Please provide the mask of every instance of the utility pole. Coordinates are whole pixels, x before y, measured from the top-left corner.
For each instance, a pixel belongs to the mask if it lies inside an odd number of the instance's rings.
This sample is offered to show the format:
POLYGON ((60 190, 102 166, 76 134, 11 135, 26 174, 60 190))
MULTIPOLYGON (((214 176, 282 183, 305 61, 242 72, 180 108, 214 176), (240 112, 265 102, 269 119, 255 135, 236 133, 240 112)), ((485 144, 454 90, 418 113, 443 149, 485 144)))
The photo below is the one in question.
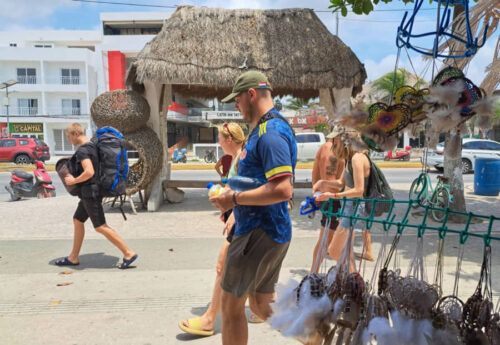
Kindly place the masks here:
POLYGON ((6 129, 7 137, 10 137, 10 124, 9 105, 10 107, 9 101, 9 97, 8 88, 18 83, 17 82, 16 80, 8 80, 8 81, 1 83, 0 84, 0 89, 5 89, 6 91, 5 107, 6 107, 7 127, 6 129))
POLYGON ((339 35, 339 11, 336 11, 336 33, 335 33, 338 38, 339 35))

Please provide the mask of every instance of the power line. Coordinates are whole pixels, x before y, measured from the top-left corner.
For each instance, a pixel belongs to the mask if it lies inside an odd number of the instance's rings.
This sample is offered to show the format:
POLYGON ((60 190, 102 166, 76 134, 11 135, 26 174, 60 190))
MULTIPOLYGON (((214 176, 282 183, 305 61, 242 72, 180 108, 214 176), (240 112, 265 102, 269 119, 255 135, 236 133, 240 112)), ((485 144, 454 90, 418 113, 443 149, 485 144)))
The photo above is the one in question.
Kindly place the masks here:
POLYGON ((90 3, 103 4, 118 5, 122 5, 140 7, 164 8, 174 9, 178 7, 175 5, 159 5, 141 4, 135 3, 115 2, 111 1, 95 0, 73 0, 71 1, 77 2, 90 3))
MULTIPOLYGON (((362 22, 384 23, 401 23, 401 20, 382 20, 360 19, 342 18, 338 18, 342 21, 362 22)), ((437 22, 434 20, 415 20, 414 23, 429 23, 429 22, 433 23, 437 22)))
MULTIPOLYGON (((90 3, 102 4, 115 5, 119 5, 139 7, 160 8, 164 8, 175 9, 180 5, 170 5, 148 4, 133 3, 125 2, 108 1, 102 0, 71 0, 75 2, 90 3)), ((378 10, 374 10, 371 12, 405 12, 411 9, 380 9, 378 10)), ((333 13, 333 10, 313 10, 314 12, 319 13, 333 13)), ((432 11, 437 10, 434 8, 424 8, 419 11, 432 11)), ((353 13, 353 11, 348 11, 348 13, 353 13)))

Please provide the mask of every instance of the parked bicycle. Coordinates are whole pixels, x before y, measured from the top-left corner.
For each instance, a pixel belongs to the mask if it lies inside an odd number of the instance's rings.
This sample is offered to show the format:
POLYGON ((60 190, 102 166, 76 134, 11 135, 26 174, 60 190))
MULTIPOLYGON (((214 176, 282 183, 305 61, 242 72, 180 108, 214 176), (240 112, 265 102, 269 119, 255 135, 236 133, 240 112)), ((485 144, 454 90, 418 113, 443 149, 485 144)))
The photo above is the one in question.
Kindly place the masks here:
POLYGON ((217 157, 216 159, 215 152, 212 150, 207 150, 204 157, 204 161, 207 163, 216 163, 217 161, 217 157))
MULTIPOLYGON (((423 207, 427 205, 434 208, 444 209, 448 208, 453 200, 450 190, 449 179, 443 176, 437 176, 438 182, 434 189, 428 172, 422 172, 417 179, 414 180, 409 191, 409 198, 412 200, 418 200, 418 204, 413 205, 414 208, 423 207)), ((442 222, 445 216, 445 212, 435 209, 431 209, 431 218, 437 222, 442 222)))

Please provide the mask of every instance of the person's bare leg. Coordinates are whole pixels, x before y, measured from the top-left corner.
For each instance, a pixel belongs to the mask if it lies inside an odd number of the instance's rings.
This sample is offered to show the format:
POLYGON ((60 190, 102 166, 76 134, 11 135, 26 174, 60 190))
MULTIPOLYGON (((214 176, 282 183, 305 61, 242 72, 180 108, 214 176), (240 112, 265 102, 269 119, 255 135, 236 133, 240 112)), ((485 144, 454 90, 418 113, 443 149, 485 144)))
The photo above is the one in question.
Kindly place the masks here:
POLYGON ((272 314, 272 309, 270 304, 274 302, 274 293, 256 293, 249 295, 249 300, 250 308, 254 314, 264 321, 268 319, 272 314))
MULTIPOLYGON (((221 306, 221 300, 222 290, 221 286, 222 276, 228 249, 230 243, 225 240, 220 249, 220 250, 216 266, 216 278, 214 284, 211 302, 209 306, 205 312, 201 317, 201 323, 203 330, 212 330, 214 326, 217 315, 219 313, 221 306)), ((186 327, 189 327, 189 323, 188 320, 184 320, 183 323, 186 327)))
POLYGON ((72 262, 73 263, 78 263, 79 261, 79 253, 80 253, 84 238, 85 232, 84 223, 81 222, 76 219, 73 219, 74 229, 74 233, 73 246, 71 252, 68 257, 68 260, 72 262))
POLYGON ((131 250, 120 236, 111 228, 106 224, 103 225, 95 229, 97 232, 102 234, 122 252, 125 259, 127 259, 127 260, 131 258, 135 255, 135 252, 131 250))
POLYGON ((330 243, 331 243, 333 236, 333 232, 328 229, 325 231, 328 231, 326 247, 325 248, 321 248, 320 248, 322 239, 324 235, 325 228, 322 227, 320 230, 320 233, 316 244, 313 253, 313 259, 310 271, 312 273, 317 273, 322 263, 326 256, 328 249, 330 243), (321 249, 320 255, 318 257, 318 251, 320 251, 320 249, 321 249))
MULTIPOLYGON (((330 243, 328 248, 328 252, 331 257, 338 262, 341 259, 344 248, 349 235, 349 230, 343 228, 339 225, 336 230, 331 242, 330 243)), ((351 253, 349 263, 349 268, 350 272, 356 271, 355 260, 353 248, 355 232, 352 230, 352 237, 350 252, 351 253)))
POLYGON ((248 341, 248 327, 245 312, 245 308, 246 296, 238 297, 229 292, 223 291, 222 294, 221 304, 222 316, 222 341, 223 345, 247 345, 248 341))
POLYGON ((362 234, 363 244, 364 252, 363 250, 363 255, 364 259, 372 261, 374 258, 372 248, 371 232, 370 231, 365 229, 362 234))

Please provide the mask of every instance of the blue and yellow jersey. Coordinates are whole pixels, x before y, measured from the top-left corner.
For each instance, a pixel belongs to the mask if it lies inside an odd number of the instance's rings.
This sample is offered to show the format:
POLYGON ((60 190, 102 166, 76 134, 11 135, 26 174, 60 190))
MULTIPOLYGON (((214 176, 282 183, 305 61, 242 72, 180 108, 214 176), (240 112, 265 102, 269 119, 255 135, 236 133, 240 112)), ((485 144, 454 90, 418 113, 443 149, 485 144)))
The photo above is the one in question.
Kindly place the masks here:
MULTIPOLYGON (((297 147, 295 137, 291 128, 279 112, 274 108, 264 115, 249 136, 245 148, 240 156, 238 167, 238 176, 256 178, 264 183, 279 177, 288 176, 293 177, 297 159, 297 147)), ((276 204, 265 206, 239 206, 234 209, 236 222, 235 235, 240 236, 258 228, 263 229, 276 243, 285 243, 291 240, 291 221, 288 210, 288 203, 284 201, 276 204)))

